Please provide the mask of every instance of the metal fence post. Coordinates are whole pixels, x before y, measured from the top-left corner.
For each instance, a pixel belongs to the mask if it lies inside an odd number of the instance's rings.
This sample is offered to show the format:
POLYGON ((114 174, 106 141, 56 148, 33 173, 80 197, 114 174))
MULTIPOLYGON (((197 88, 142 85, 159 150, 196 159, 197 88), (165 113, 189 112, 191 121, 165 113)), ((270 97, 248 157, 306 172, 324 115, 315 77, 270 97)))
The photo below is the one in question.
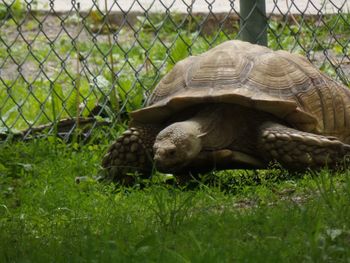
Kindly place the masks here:
POLYGON ((240 0, 240 26, 241 30, 240 33, 240 37, 242 40, 267 46, 267 22, 266 11, 265 0, 240 0))

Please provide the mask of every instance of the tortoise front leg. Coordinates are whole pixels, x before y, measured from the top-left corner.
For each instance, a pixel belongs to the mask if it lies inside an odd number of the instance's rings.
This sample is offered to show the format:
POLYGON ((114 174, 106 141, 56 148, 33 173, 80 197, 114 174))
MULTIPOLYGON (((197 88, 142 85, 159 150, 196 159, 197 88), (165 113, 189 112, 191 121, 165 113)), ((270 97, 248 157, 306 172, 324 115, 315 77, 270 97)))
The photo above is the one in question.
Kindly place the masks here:
POLYGON ((152 147, 156 136, 161 128, 157 126, 149 125, 145 125, 137 123, 132 123, 129 129, 126 130, 109 148, 102 161, 103 173, 103 179, 109 181, 118 182, 125 185, 131 185, 135 179, 131 174, 136 173, 146 178, 150 176, 153 169, 153 156, 152 147))
POLYGON ((274 160, 278 162, 284 167, 288 169, 295 169, 318 168, 326 167, 333 168, 338 165, 343 164, 346 156, 350 155, 350 145, 344 143, 335 138, 309 133, 290 128, 276 123, 266 122, 260 128, 257 149, 266 161, 270 161, 274 160))

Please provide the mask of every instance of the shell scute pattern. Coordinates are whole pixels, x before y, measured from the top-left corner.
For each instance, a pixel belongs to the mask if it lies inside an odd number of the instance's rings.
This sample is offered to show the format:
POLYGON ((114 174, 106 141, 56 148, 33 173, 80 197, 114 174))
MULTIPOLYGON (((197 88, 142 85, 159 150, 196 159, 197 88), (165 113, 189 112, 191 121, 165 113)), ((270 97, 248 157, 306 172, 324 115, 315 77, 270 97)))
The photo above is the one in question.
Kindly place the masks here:
POLYGON ((188 83, 186 83, 186 76, 190 70, 193 66, 197 57, 191 56, 178 62, 173 68, 170 72, 165 75, 152 93, 148 98, 146 105, 152 105, 158 102, 163 100, 167 101, 171 96, 175 96, 175 94, 181 92, 188 87, 188 83))

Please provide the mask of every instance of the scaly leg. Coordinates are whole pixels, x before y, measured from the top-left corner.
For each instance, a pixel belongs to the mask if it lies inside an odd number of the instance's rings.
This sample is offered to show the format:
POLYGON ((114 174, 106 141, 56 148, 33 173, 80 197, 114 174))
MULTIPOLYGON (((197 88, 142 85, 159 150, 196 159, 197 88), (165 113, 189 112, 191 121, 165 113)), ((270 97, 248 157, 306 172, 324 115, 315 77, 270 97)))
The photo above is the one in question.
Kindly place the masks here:
POLYGON ((132 123, 131 127, 127 130, 112 144, 103 158, 102 162, 102 166, 104 169, 101 176, 103 180, 118 182, 125 185, 131 185, 134 181, 134 177, 129 175, 136 172, 145 177, 150 177, 153 167, 153 157, 152 146, 156 136, 160 129, 160 127, 153 125, 147 125, 132 123))
POLYGON ((258 139, 258 150, 263 158, 267 161, 277 161, 284 167, 288 169, 295 169, 318 168, 327 167, 332 168, 342 164, 345 160, 346 156, 350 156, 350 145, 344 143, 335 138, 315 134, 304 132, 284 126, 280 124, 269 122, 265 122, 260 128, 260 136, 258 139))

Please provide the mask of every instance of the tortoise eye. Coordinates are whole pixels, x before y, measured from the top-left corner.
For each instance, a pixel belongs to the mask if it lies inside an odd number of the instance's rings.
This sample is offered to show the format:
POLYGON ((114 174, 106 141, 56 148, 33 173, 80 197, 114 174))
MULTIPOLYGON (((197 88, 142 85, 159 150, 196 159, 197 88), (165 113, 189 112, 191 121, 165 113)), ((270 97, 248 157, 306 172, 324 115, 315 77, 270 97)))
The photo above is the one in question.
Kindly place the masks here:
POLYGON ((176 149, 174 148, 170 148, 172 149, 168 149, 167 154, 169 157, 174 157, 176 154, 176 149))

